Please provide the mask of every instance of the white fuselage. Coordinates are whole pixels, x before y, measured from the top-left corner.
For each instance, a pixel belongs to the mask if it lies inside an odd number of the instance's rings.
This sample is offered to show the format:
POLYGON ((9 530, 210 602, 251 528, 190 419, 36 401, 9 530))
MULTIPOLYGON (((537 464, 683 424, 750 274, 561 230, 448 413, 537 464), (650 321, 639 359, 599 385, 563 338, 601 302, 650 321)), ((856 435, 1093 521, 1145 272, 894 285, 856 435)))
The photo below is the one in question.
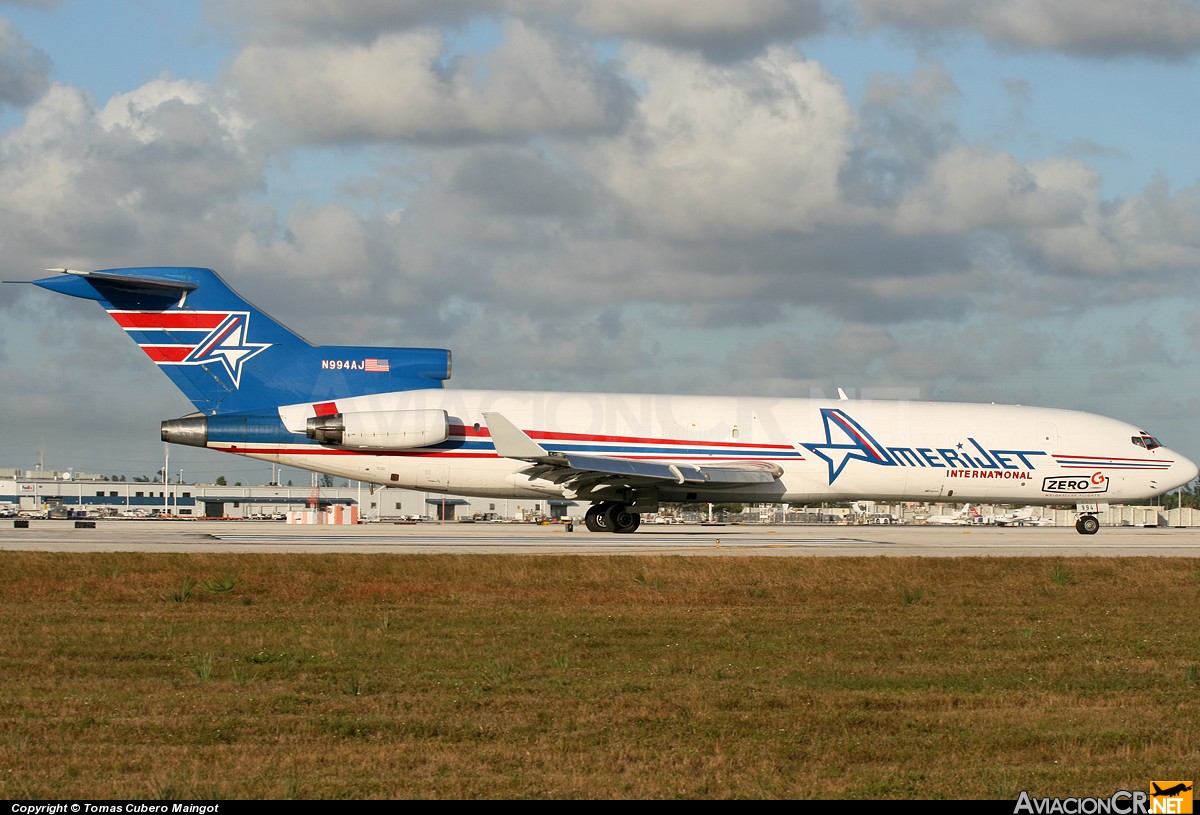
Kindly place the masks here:
POLYGON ((542 467, 496 455, 483 413, 499 413, 547 449, 613 458, 702 463, 761 461, 776 464, 783 474, 773 482, 730 486, 717 492, 666 482, 653 486, 662 501, 728 501, 804 503, 860 499, 1048 504, 1130 501, 1152 498, 1192 480, 1198 473, 1195 464, 1169 448, 1136 443, 1146 435, 1133 424, 1077 411, 1004 405, 891 401, 430 389, 338 399, 337 412, 445 410, 452 430, 444 443, 412 449, 357 449, 315 445, 304 438, 304 421, 318 412, 313 405, 288 406, 279 411, 286 427, 298 436, 295 444, 208 441, 210 448, 373 483, 461 495, 489 497, 563 496, 595 501, 603 498, 563 487, 542 467))

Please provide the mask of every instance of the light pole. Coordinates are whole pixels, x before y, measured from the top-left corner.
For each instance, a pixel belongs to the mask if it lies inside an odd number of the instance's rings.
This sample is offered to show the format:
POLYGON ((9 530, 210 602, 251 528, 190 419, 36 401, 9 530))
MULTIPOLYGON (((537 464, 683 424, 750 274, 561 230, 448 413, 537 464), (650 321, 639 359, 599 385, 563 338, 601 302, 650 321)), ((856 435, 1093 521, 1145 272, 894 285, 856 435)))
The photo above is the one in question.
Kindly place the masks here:
POLYGON ((168 443, 164 442, 164 467, 162 473, 163 495, 163 515, 169 514, 168 495, 169 469, 169 447, 168 443))

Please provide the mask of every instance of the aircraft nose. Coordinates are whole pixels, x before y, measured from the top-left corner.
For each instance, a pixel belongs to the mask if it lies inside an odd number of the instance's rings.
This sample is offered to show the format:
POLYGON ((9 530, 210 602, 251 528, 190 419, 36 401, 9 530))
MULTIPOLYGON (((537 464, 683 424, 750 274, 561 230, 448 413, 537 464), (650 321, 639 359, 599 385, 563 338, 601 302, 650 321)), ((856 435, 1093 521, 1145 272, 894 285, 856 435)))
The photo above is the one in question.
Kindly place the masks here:
POLYGON ((1171 468, 1171 473, 1178 486, 1186 485, 1196 479, 1200 474, 1200 470, 1194 462, 1182 455, 1178 455, 1174 463, 1171 468))

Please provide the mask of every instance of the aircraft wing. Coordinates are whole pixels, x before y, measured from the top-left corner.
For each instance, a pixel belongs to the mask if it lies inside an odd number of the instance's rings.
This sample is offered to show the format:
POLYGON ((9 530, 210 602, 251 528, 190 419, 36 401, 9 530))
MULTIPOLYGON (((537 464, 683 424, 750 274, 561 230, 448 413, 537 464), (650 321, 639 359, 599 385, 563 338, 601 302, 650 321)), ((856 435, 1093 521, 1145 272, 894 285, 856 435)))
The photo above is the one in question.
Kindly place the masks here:
POLYGON ((485 411, 484 416, 498 454, 503 457, 531 462, 548 468, 543 477, 550 477, 559 483, 580 480, 597 483, 612 477, 622 477, 645 483, 668 481, 680 485, 705 486, 730 486, 744 484, 772 482, 782 476, 782 469, 774 463, 757 461, 720 462, 708 463, 651 461, 546 450, 501 414, 485 411))

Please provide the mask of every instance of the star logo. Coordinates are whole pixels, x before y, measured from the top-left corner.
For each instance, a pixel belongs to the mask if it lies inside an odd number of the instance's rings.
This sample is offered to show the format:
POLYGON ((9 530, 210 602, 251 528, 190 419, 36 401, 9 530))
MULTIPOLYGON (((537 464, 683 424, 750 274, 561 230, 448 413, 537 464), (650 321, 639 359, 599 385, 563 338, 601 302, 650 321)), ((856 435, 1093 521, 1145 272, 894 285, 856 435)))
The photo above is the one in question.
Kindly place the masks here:
POLYGON ((247 341, 249 316, 249 312, 236 312, 230 314, 191 351, 181 364, 203 365, 210 363, 219 363, 225 370, 236 388, 240 387, 240 378, 243 366, 248 360, 270 347, 270 343, 252 343, 247 341))
POLYGON ((829 469, 829 483, 833 484, 850 460, 859 460, 882 466, 897 466, 895 458, 860 425, 840 409, 825 408, 821 410, 825 434, 825 443, 803 443, 804 447, 827 462, 829 469))

